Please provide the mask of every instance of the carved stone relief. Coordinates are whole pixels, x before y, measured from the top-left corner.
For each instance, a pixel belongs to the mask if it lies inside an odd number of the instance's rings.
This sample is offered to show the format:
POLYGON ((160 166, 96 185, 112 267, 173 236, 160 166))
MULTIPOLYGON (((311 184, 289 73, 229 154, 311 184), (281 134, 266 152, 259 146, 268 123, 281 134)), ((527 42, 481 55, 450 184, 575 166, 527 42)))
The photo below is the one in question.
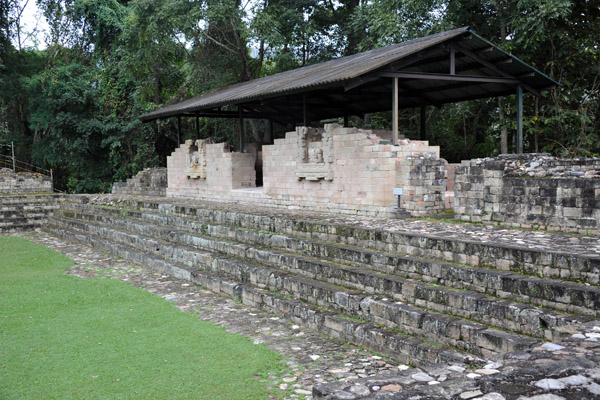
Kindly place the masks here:
POLYGON ((190 139, 185 141, 187 151, 186 168, 185 173, 188 178, 197 179, 206 179, 206 139, 199 139, 194 141, 190 139))
POLYGON ((298 180, 305 179, 311 181, 317 181, 323 179, 330 181, 333 180, 333 145, 332 136, 330 132, 307 127, 298 127, 296 167, 296 177, 298 180))

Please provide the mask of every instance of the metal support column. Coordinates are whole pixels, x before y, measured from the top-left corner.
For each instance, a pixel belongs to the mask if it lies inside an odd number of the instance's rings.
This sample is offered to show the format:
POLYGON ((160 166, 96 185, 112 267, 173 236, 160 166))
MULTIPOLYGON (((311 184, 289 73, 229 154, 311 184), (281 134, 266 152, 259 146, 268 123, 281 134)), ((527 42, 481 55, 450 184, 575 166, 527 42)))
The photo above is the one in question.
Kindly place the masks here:
POLYGON ((13 173, 16 172, 16 164, 15 157, 14 146, 14 142, 11 142, 12 159, 13 169, 13 173))
POLYGON ((450 75, 455 75, 456 69, 456 65, 455 61, 456 57, 456 51, 453 45, 450 49, 450 75))
POLYGON ((392 120, 393 132, 392 145, 398 145, 398 78, 394 77, 393 80, 393 87, 392 94, 393 92, 392 105, 392 120))
POLYGON ((199 118, 197 115, 195 118, 195 125, 196 135, 196 139, 198 140, 200 135, 199 130, 199 118))
POLYGON ((178 145, 182 142, 180 141, 181 135, 181 118, 179 115, 177 118, 177 143, 178 145))
POLYGON ((425 140, 427 140, 426 125, 426 106, 421 106, 420 109, 420 139, 424 141, 425 140))
POLYGON ((523 90, 521 86, 517 86, 517 125, 516 148, 516 154, 523 154, 523 90))
POLYGON ((244 153, 244 126, 243 111, 241 106, 238 106, 239 127, 239 148, 240 153, 244 153))

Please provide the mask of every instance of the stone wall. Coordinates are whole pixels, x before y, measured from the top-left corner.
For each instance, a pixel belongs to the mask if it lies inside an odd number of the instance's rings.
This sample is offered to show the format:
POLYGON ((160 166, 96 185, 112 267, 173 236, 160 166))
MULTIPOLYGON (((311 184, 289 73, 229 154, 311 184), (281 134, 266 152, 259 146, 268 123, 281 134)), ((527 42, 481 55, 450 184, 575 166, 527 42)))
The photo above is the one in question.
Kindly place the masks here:
POLYGON ((65 200, 65 195, 59 194, 29 194, 28 193, 13 195, 0 195, 0 233, 13 232, 35 229, 47 223, 49 217, 51 217, 58 208, 60 203, 65 200))
POLYGON ((229 145, 225 143, 212 144, 205 140, 188 140, 171 154, 167 159, 168 186, 166 191, 167 197, 204 197, 216 194, 225 194, 235 189, 255 187, 256 175, 255 169, 256 159, 255 152, 244 153, 232 152, 229 145))
POLYGON ((392 146, 388 138, 392 133, 341 127, 336 124, 327 124, 324 129, 301 127, 287 133, 285 139, 276 139, 273 145, 264 145, 260 153, 249 148, 248 153, 232 152, 226 143, 212 144, 205 140, 187 141, 167 159, 168 180, 167 197, 185 197, 224 202, 292 209, 319 211, 353 215, 386 216, 405 215, 407 211, 416 216, 444 211, 445 171, 446 161, 439 159, 439 147, 420 141, 401 140, 398 146, 392 146), (262 154, 263 188, 255 188, 256 168, 260 168, 261 163, 256 163, 257 154, 262 154), (394 192, 395 186, 403 189, 400 210, 394 192))
POLYGON ((545 154, 527 154, 525 155, 502 155, 497 158, 477 159, 463 162, 455 171, 455 213, 461 220, 499 222, 514 226, 584 231, 600 230, 600 158, 582 159, 558 159, 545 154))
POLYGON ((32 193, 53 192, 53 187, 51 178, 48 176, 26 172, 20 172, 16 173, 11 170, 3 167, 0 171, 0 194, 19 194, 32 193))
POLYGON ((397 209, 397 199, 393 192, 394 187, 403 187, 401 205, 414 216, 443 211, 444 161, 439 159, 439 147, 428 146, 428 142, 401 140, 397 147, 371 131, 352 128, 343 128, 336 124, 328 124, 322 129, 299 127, 295 131, 287 133, 285 139, 276 139, 272 146, 263 146, 263 177, 265 194, 276 201, 287 202, 289 208, 305 208, 345 214, 380 215, 392 215, 397 209))
POLYGON ((135 176, 129 179, 125 182, 117 182, 113 183, 112 192, 114 194, 139 195, 156 196, 166 196, 167 180, 167 168, 147 168, 140 172, 135 176))
POLYGON ((405 158, 398 161, 397 176, 397 187, 403 187, 403 194, 401 200, 401 204, 412 216, 424 215, 441 212, 445 210, 445 200, 446 184, 445 171, 447 162, 443 159, 436 158, 434 153, 425 152, 417 155, 410 155, 405 158))

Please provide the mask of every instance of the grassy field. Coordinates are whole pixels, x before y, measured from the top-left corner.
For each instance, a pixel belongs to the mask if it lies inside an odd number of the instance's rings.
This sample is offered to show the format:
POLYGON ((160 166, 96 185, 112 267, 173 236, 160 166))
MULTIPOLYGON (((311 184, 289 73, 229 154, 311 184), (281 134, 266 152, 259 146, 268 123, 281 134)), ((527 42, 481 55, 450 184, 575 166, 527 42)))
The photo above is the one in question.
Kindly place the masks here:
POLYGON ((46 248, 16 237, 0 237, 0 399, 264 399, 268 397, 267 384, 264 379, 269 371, 279 371, 283 367, 278 354, 261 345, 256 346, 248 339, 202 321, 192 314, 182 312, 169 302, 117 280, 105 279, 82 279, 62 274, 73 262, 66 257, 46 248))

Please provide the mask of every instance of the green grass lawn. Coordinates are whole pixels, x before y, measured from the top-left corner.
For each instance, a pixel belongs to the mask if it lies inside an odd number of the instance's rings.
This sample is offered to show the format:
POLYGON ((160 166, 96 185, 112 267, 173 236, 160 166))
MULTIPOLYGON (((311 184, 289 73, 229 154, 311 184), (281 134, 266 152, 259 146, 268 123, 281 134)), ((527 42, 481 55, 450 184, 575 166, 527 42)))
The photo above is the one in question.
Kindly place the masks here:
POLYGON ((224 329, 199 320, 194 314, 182 312, 172 304, 156 296, 117 280, 107 279, 82 279, 62 274, 73 263, 70 259, 47 248, 16 237, 0 237, 0 399, 123 399, 263 399, 268 397, 267 384, 264 379, 269 371, 282 371, 281 356, 262 345, 253 345, 250 340, 239 335, 226 333, 224 329))

